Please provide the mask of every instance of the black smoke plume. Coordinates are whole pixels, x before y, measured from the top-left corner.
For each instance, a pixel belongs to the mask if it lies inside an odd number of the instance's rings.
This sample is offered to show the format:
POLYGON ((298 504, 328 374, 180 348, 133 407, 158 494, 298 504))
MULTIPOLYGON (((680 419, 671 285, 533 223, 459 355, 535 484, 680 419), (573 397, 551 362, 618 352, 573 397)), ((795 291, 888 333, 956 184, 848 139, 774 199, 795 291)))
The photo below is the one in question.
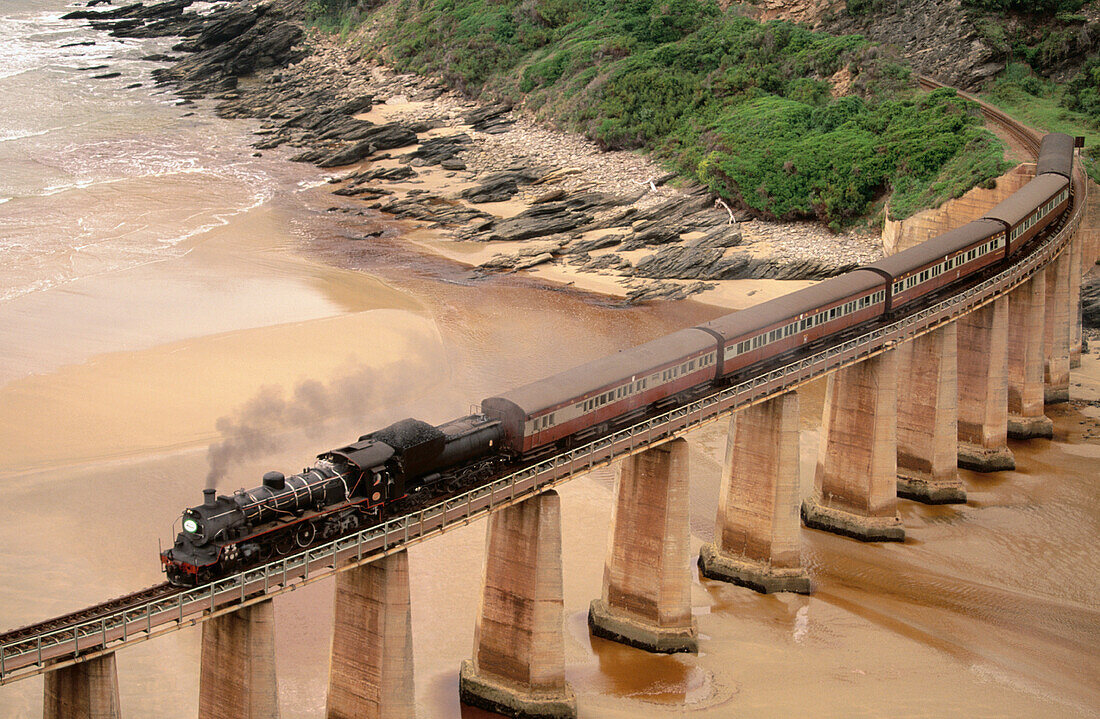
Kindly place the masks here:
POLYGON ((207 453, 209 468, 205 483, 208 488, 214 488, 234 464, 276 452, 288 431, 304 431, 307 435, 316 434, 326 422, 338 417, 363 417, 390 404, 409 398, 410 390, 422 389, 433 377, 433 368, 425 361, 411 360, 397 366, 362 368, 339 376, 324 384, 315 380, 304 381, 297 385, 288 398, 281 386, 265 385, 233 415, 220 417, 215 425, 222 438, 210 446, 207 453))

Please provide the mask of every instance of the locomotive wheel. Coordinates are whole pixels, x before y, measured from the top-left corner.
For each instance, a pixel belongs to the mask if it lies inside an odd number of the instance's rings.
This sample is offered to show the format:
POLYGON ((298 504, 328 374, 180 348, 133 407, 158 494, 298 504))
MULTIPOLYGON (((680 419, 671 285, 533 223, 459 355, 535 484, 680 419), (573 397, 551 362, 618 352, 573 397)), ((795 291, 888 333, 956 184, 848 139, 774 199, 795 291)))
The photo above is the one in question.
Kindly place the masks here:
POLYGON ((295 547, 295 541, 294 536, 291 532, 287 531, 277 538, 274 543, 274 551, 279 556, 284 556, 290 554, 295 547))
POLYGON ((315 525, 309 522, 300 525, 295 534, 295 542, 299 548, 304 548, 310 545, 314 540, 317 534, 315 525))
POLYGON ((266 563, 271 559, 276 552, 276 548, 274 543, 264 542, 259 545, 259 550, 258 557, 261 563, 266 563))

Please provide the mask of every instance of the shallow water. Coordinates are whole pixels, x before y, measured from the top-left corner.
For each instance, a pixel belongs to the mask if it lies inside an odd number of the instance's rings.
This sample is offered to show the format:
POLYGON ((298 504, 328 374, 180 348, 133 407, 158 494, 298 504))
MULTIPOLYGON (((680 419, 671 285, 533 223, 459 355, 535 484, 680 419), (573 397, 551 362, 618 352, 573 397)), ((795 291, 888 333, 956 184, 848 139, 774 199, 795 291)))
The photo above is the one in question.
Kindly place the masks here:
MULTIPOLYGON (((0 621, 4 627, 20 625, 160 581, 157 554, 181 508, 198 501, 220 417, 242 421, 242 408, 262 398, 293 408, 295 392, 315 381, 325 398, 349 398, 318 418, 284 410, 263 428, 269 441, 239 456, 220 483, 223 490, 252 483, 267 469, 295 470, 324 449, 408 415, 436 422, 458 416, 487 394, 717 315, 720 310, 686 303, 625 309, 602 297, 548 287, 520 277, 482 278, 401 241, 402 224, 327 209, 355 204, 326 195, 320 172, 269 155, 251 158, 247 122, 221 122, 149 89, 148 65, 131 61, 158 44, 118 43, 45 17, 63 10, 54 0, 7 0, 0 9, 0 31, 11 41, 0 88, 0 161, 15 169, 2 182, 0 261, 0 621), (125 77, 94 81, 74 68, 104 62, 125 77), (30 86, 42 87, 41 112, 11 102, 30 86), (367 221, 389 228, 379 240, 358 240, 367 221), (88 38, 95 46, 59 47, 88 38)), ((792 716, 1086 716, 1100 706, 1100 608, 1095 597, 1100 516, 1096 479, 1100 444, 1082 439, 1079 411, 1057 409, 1057 440, 1013 444, 1021 470, 987 477, 964 472, 971 501, 961 508, 900 504, 909 539, 903 545, 872 546, 804 529, 804 557, 818 588, 812 597, 762 595, 694 577, 692 601, 702 640, 699 657, 658 657, 587 636, 585 611, 600 589, 615 473, 604 469, 562 487, 567 677, 577 692, 582 716, 792 716)), ((457 704, 457 666, 471 651, 486 529, 478 522, 410 550, 417 691, 422 717, 488 717, 457 704)), ((277 599, 280 694, 284 718, 323 716, 332 587, 324 582, 277 599)), ((124 651, 117 660, 126 716, 181 718, 196 715, 199 631, 188 629, 124 651)), ((691 525, 694 547, 712 537, 725 428, 714 424, 692 435, 691 525)), ((40 717, 40 678, 0 688, 0 716, 40 717)), ((803 391, 803 489, 810 489, 823 388, 803 391)), ((1085 375, 1100 378, 1095 359, 1086 357, 1085 375)))

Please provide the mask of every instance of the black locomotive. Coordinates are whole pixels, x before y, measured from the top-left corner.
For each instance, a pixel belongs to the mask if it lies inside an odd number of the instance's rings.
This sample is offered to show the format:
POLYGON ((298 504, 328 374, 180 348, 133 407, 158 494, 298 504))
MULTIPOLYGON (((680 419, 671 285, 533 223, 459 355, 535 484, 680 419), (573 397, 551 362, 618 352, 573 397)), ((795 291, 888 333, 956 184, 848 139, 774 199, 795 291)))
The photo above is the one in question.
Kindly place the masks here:
POLYGON ((429 494, 450 490, 488 476, 507 457, 499 452, 503 433, 499 421, 474 414, 437 427, 415 419, 407 419, 362 437, 354 443, 319 455, 315 465, 289 477, 275 471, 265 474, 261 486, 216 497, 215 489, 204 489, 204 503, 183 511, 181 529, 173 547, 160 556, 170 582, 191 587, 228 573, 344 535, 379 521, 386 510, 401 509, 402 500, 429 490, 429 494))

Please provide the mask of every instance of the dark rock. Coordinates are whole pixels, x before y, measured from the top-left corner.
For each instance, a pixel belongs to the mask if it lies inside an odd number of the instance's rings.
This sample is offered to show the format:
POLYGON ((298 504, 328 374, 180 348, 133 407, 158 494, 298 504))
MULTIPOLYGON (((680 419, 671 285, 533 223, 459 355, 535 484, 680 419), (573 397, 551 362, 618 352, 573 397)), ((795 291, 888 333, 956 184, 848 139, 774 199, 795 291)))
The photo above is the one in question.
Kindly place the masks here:
POLYGON ((621 272, 629 270, 633 267, 630 262, 616 253, 609 253, 595 258, 589 257, 578 263, 581 267, 588 271, 617 270, 621 272))
POLYGON ((346 115, 352 115, 362 113, 370 110, 374 103, 374 99, 373 95, 364 95, 359 97, 349 100, 336 108, 336 112, 346 115))
POLYGON ((739 227, 736 223, 728 223, 717 225, 706 232, 703 237, 688 243, 693 246, 720 247, 732 247, 741 244, 743 237, 739 227))
POLYGON ((1081 290, 1082 322, 1083 326, 1090 329, 1100 329, 1100 277, 1087 278, 1082 284, 1081 290))
POLYGON ((510 106, 504 105, 492 105, 479 108, 467 114, 464 118, 465 123, 471 125, 474 129, 492 134, 506 132, 513 122, 503 116, 511 110, 510 106))
POLYGON ((416 177, 418 173, 409 167, 405 166, 400 166, 391 168, 379 168, 362 173, 356 176, 353 183, 357 185, 365 182, 378 180, 394 182, 416 177))
POLYGON ((110 72, 105 74, 94 75, 92 79, 108 79, 117 77, 121 76, 122 72, 110 72))
POLYGON ((316 163, 321 167, 335 167, 354 163, 370 155, 379 150, 391 149, 417 143, 416 134, 396 123, 391 123, 386 125, 372 125, 364 129, 363 134, 367 137, 352 145, 330 154, 316 163))
POLYGON ((394 194, 393 191, 376 187, 356 186, 340 188, 332 193, 336 195, 355 197, 365 201, 376 200, 384 196, 390 196, 394 194))
POLYGON ((91 66, 76 68, 80 71, 92 71, 97 70, 104 69, 108 67, 108 65, 104 64, 91 66))
POLYGON ((710 283, 698 282, 687 285, 669 282, 654 282, 632 290, 627 295, 626 304, 637 304, 643 302, 661 300, 681 300, 693 294, 712 289, 717 285, 710 283))
POLYGON ((259 150, 263 150, 276 148, 285 143, 290 138, 285 135, 280 134, 276 134, 270 136, 266 139, 253 143, 253 147, 259 150))
POLYGON ((416 165, 425 166, 440 164, 453 159, 457 153, 469 147, 472 141, 470 137, 464 133, 460 134, 425 139, 414 152, 408 154, 401 158, 401 162, 413 163, 418 160, 422 161, 416 165))
POLYGON ((90 21, 91 26, 95 29, 108 31, 114 34, 126 30, 144 25, 144 20, 137 18, 127 19, 109 21, 90 21))
POLYGON ((91 46, 95 45, 95 41, 83 41, 77 42, 63 44, 58 47, 62 48, 66 48, 84 46, 91 46))
POLYGON ((725 274, 732 266, 739 267, 736 262, 725 260, 725 251, 720 248, 689 248, 678 246, 665 248, 652 255, 644 257, 637 261, 634 270, 635 276, 660 279, 726 279, 725 274))
POLYGON ((134 89, 142 87, 144 85, 143 84, 139 82, 137 83, 133 83, 129 85, 127 85, 125 89, 134 89))
POLYGON ((299 61, 305 54, 305 50, 296 46, 304 35, 300 26, 282 16, 279 6, 257 5, 253 7, 231 6, 214 11, 208 15, 188 17, 157 28, 159 34, 180 34, 191 38, 176 45, 174 49, 193 54, 168 68, 157 68, 153 73, 158 82, 177 85, 181 94, 200 96, 215 90, 225 76, 245 76, 263 68, 280 67, 299 61))
POLYGON ((433 227, 462 225, 478 219, 489 221, 493 219, 491 215, 436 195, 422 195, 417 197, 395 200, 377 207, 381 211, 391 214, 400 219, 412 219, 433 222, 433 227))
POLYGON ((446 170, 458 171, 466 169, 466 164, 463 160, 456 158, 448 158, 440 162, 441 167, 446 170))
POLYGON ((532 200, 532 204, 541 204, 547 202, 560 200, 565 198, 569 194, 564 188, 557 188, 541 195, 532 200))
POLYGON ((531 183, 537 179, 537 175, 525 169, 519 169, 495 173, 487 177, 475 186, 462 191, 460 196, 474 203, 481 203, 505 201, 512 198, 518 191, 518 185, 531 183))
POLYGON ((144 7, 141 2, 129 5, 111 10, 101 11, 80 10, 71 12, 60 17, 64 20, 83 19, 93 20, 94 19, 106 19, 128 17, 131 13, 142 10, 144 7))
MULTIPOLYGON (((292 162, 298 162, 319 163, 326 158, 332 155, 332 151, 324 148, 312 148, 292 156, 288 159, 292 162)), ((258 146, 265 143, 258 143, 254 146, 258 146)))
POLYGON ((695 245, 667 247, 638 261, 634 266, 635 276, 659 279, 691 279, 714 280, 749 279, 818 280, 841 274, 855 268, 857 263, 829 263, 821 260, 811 259, 784 260, 780 259, 761 259, 742 253, 729 254, 722 248, 695 245))
POLYGON ((153 53, 155 54, 144 55, 141 59, 145 61, 156 62, 174 62, 179 59, 176 57, 161 53, 153 53))
MULTIPOLYGON (((696 188, 690 192, 637 214, 632 218, 634 233, 624 241, 624 250, 638 249, 642 247, 663 245, 678 241, 682 233, 728 226, 730 216, 725 211, 714 208, 714 196, 704 188, 696 188)), ((603 222, 601 226, 609 227, 623 224, 621 219, 616 218, 603 222)))
POLYGON ((229 45, 231 41, 237 41, 256 25, 263 13, 251 11, 245 8, 237 7, 229 7, 211 14, 201 31, 196 38, 178 44, 174 49, 178 51, 197 52, 219 48, 229 45))
POLYGON ((597 238, 579 241, 570 246, 570 253, 579 254, 585 254, 597 250, 612 247, 621 243, 623 235, 608 234, 597 238))
POLYGON ((566 232, 570 232, 588 224, 592 221, 592 215, 572 210, 562 203, 550 203, 543 205, 537 205, 514 217, 497 222, 493 228, 484 239, 490 241, 515 241, 531 239, 566 232))

